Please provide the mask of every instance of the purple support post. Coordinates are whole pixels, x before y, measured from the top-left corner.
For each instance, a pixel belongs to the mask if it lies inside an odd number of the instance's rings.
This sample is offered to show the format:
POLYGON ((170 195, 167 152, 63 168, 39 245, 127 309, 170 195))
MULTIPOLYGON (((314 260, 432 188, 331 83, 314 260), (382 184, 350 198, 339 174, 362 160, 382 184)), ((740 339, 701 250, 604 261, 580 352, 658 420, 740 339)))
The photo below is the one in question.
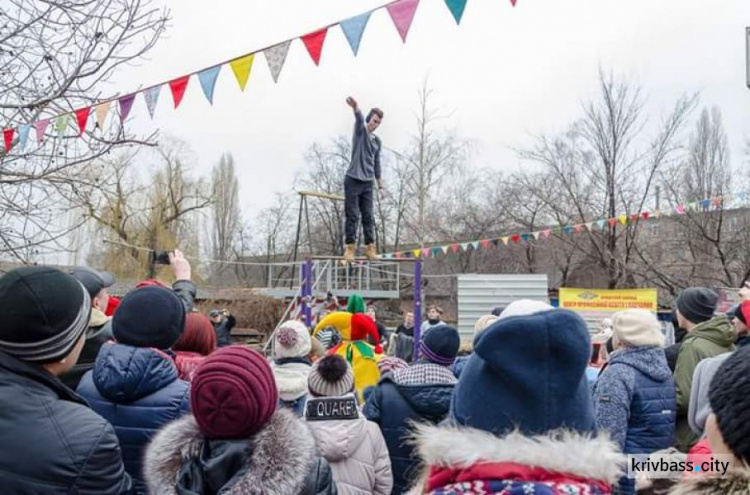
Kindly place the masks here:
POLYGON ((312 295, 312 286, 313 268, 312 259, 307 259, 302 267, 303 271, 303 280, 302 291, 301 293, 304 306, 303 307, 303 312, 305 319, 305 323, 308 328, 312 326, 312 309, 310 306, 312 295))
POLYGON ((422 266, 422 260, 418 258, 415 262, 414 283, 414 338, 413 361, 417 361, 419 357, 419 345, 421 336, 422 304, 421 298, 422 266))

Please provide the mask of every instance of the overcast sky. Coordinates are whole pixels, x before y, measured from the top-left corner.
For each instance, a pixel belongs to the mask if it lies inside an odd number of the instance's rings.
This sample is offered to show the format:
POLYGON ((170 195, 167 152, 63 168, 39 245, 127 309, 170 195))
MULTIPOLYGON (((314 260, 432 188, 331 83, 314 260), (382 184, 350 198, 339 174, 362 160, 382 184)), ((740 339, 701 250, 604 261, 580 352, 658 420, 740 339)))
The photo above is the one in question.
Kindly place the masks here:
MULTIPOLYGON (((522 0, 512 9, 509 0, 469 0, 461 26, 457 26, 442 0, 422 0, 407 40, 403 45, 385 9, 373 13, 355 59, 339 27, 329 31, 317 69, 300 41, 293 42, 278 84, 273 83, 264 57, 257 57, 245 92, 241 93, 229 67, 222 68, 211 107, 204 97, 196 77, 192 79, 180 108, 173 111, 170 92, 163 90, 153 123, 140 96, 131 114, 133 130, 158 130, 189 142, 196 154, 196 171, 207 172, 225 151, 233 154, 238 168, 243 209, 249 216, 270 203, 274 191, 286 191, 295 202, 291 187, 294 174, 303 164, 304 151, 313 143, 351 132, 352 116, 343 99, 350 94, 358 98, 363 108, 378 105, 386 114, 379 132, 386 146, 398 149, 405 145, 413 126, 418 90, 427 73, 435 93, 435 102, 454 113, 446 124, 474 143, 473 165, 511 171, 520 165, 512 148, 528 144, 533 133, 560 131, 581 114, 581 102, 595 94, 599 66, 642 84, 655 119, 667 111, 682 93, 700 92, 702 104, 721 107, 735 164, 743 161, 744 141, 749 136, 750 92, 745 84, 745 25, 750 23, 750 2, 743 0, 708 2, 701 0, 522 0)), ((168 2, 172 18, 170 30, 140 66, 122 69, 114 76, 113 88, 123 93, 188 73, 380 6, 384 0, 281 0, 265 1, 225 0, 209 2, 185 0, 168 2)))

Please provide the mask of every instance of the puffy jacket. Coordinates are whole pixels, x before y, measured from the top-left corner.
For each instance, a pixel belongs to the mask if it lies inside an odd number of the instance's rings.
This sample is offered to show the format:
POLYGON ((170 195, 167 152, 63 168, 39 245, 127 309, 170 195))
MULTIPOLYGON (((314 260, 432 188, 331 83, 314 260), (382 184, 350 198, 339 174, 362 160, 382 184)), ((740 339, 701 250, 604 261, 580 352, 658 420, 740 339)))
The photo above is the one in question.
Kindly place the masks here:
POLYGON ((736 332, 733 326, 726 316, 720 315, 698 325, 691 330, 684 339, 678 355, 674 376, 676 390, 677 414, 676 447, 686 453, 699 437, 691 430, 687 417, 691 393, 693 376, 696 366, 701 360, 734 350, 733 344, 736 339, 736 332))
POLYGON ((350 400, 357 416, 355 419, 321 419, 308 413, 331 399, 312 399, 307 402, 307 415, 308 425, 316 440, 318 451, 330 464, 339 493, 347 495, 390 495, 393 485, 393 479, 388 451, 383 437, 378 425, 364 418, 356 407, 356 399, 353 394, 342 398, 336 398, 332 400, 350 400))
POLYGON ((192 281, 186 280, 178 280, 173 283, 172 289, 182 301, 187 314, 188 313, 192 312, 195 306, 195 300, 197 292, 197 287, 192 281))
POLYGON ((89 401, 92 408, 114 426, 121 445, 126 470, 133 478, 138 493, 146 493, 142 480, 142 461, 146 446, 158 429, 189 411, 189 383, 178 379, 177 369, 172 359, 164 353, 155 349, 139 348, 107 342, 101 349, 93 370, 84 376, 77 391, 89 401))
POLYGON ((64 384, 75 391, 84 374, 93 368, 101 346, 113 339, 111 324, 111 318, 107 316, 98 309, 94 308, 92 310, 90 323, 86 333, 86 339, 82 350, 78 360, 71 370, 61 378, 64 384))
POLYGON ((204 437, 192 415, 188 415, 168 425, 160 431, 148 447, 144 471, 150 493, 161 495, 213 494, 232 495, 256 494, 271 495, 335 495, 337 491, 328 463, 315 453, 315 440, 305 423, 288 411, 281 409, 275 412, 267 424, 249 438, 218 440, 209 440, 204 437))
POLYGON ((436 424, 442 421, 448 415, 452 393, 454 388, 454 384, 430 384, 408 385, 395 382, 392 375, 386 374, 378 385, 369 390, 363 412, 366 417, 379 425, 387 445, 391 461, 394 481, 393 493, 404 493, 416 476, 416 459, 411 445, 405 442, 411 434, 411 422, 425 422, 436 424))
POLYGON ((674 439, 674 425, 676 413, 674 382, 666 361, 663 349, 654 347, 638 347, 616 351, 611 355, 608 366, 597 380, 593 388, 594 396, 595 415, 598 428, 608 431, 612 438, 626 454, 643 454, 670 447, 674 439))
POLYGON ((42 368, 16 359, 0 352, 0 487, 3 494, 116 494, 129 492, 131 485, 130 478, 124 470, 120 448, 112 425, 91 410, 83 399, 42 368))

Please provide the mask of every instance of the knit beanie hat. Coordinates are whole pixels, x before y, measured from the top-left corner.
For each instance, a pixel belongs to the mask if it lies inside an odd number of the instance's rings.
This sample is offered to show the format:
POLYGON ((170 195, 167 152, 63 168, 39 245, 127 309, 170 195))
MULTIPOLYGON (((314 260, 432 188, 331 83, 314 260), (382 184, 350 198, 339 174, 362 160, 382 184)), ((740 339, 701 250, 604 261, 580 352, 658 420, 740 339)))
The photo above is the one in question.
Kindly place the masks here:
POLYGON ((396 371, 400 369, 408 368, 408 363, 402 359, 392 356, 385 356, 378 361, 377 366, 381 376, 387 373, 396 371))
POLYGON ((352 369, 344 358, 338 355, 334 354, 325 357, 317 361, 312 367, 308 376, 308 388, 312 396, 323 397, 335 397, 342 396, 354 390, 354 377, 352 369))
POLYGON ((440 324, 431 328, 420 341, 420 354, 427 360, 433 363, 445 366, 449 366, 454 362, 460 346, 460 337, 456 329, 450 326, 444 324, 440 324))
POLYGON ((571 311, 555 309, 531 315, 501 319, 482 332, 474 342, 474 352, 468 359, 455 388, 451 403, 450 417, 458 424, 480 429, 501 436, 517 428, 525 435, 544 434, 562 427, 584 433, 593 432, 595 428, 592 403, 585 373, 591 356, 591 344, 587 325, 579 315, 571 311))
POLYGON ((136 347, 150 347, 158 349, 168 349, 176 342, 181 335, 185 326, 186 314, 184 304, 173 290, 156 286, 144 286, 128 293, 123 299, 112 319, 112 329, 114 337, 119 343, 136 347))
POLYGON ((71 276, 51 267, 37 266, 28 266, 11 270, 0 278, 0 350, 21 360, 42 364, 60 361, 70 353, 88 326, 91 310, 91 300, 87 291, 80 282, 71 276))
POLYGON ((276 332, 274 338, 274 354, 277 359, 284 358, 305 357, 310 353, 312 344, 310 334, 307 328, 302 322, 294 320, 288 320, 281 325, 276 332))
POLYGON ((713 290, 705 288, 687 288, 678 297, 676 301, 676 306, 683 317, 694 324, 699 324, 713 318, 718 302, 718 294, 713 290))
POLYGON ((347 307, 347 311, 352 314, 357 313, 366 313, 366 305, 362 297, 358 294, 354 294, 348 298, 347 307))
POLYGON ((511 303, 504 309, 498 319, 505 319, 517 316, 526 316, 553 309, 553 307, 546 303, 541 301, 524 299, 520 300, 517 300, 511 303))
POLYGON ((351 316, 351 341, 364 340, 369 336, 375 345, 374 352, 382 355, 383 350, 381 345, 379 336, 375 322, 368 316, 362 313, 356 313, 351 316))
POLYGON ((489 314, 491 315, 485 315, 480 317, 476 322, 474 326, 474 338, 493 323, 499 319, 499 315, 489 314))
POLYGON ((664 337, 661 331, 661 326, 656 317, 652 312, 640 309, 632 309, 615 313, 612 318, 612 325, 613 333, 619 341, 627 347, 662 347, 664 344, 664 337))
POLYGON ((734 310, 732 317, 736 318, 740 321, 747 326, 748 316, 750 313, 750 301, 744 301, 738 305, 733 307, 730 311, 734 310))
POLYGON ((724 361, 710 383, 709 396, 710 405, 716 417, 718 427, 725 443, 737 457, 746 463, 750 463, 750 423, 749 419, 750 405, 750 347, 742 347, 733 353, 724 361))
POLYGON ((204 436, 210 439, 241 439, 249 437, 261 429, 269 420, 275 411, 278 403, 278 392, 272 370, 268 362, 260 353, 246 346, 233 345, 219 349, 206 358, 196 371, 191 382, 191 410, 200 429, 204 436))

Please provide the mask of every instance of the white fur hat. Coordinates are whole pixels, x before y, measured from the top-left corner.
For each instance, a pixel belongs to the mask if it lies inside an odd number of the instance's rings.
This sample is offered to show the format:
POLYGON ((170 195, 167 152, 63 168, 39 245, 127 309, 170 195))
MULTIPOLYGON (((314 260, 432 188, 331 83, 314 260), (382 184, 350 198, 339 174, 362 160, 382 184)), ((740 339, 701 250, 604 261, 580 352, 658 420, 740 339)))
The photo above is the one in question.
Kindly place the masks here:
POLYGON ((612 320, 613 335, 615 339, 627 347, 662 347, 664 344, 664 337, 661 331, 661 327, 655 315, 650 311, 638 309, 632 309, 619 312, 613 315, 612 320))
POLYGON ((504 309, 498 319, 504 319, 517 316, 527 316, 542 312, 549 311, 555 308, 544 302, 526 299, 518 300, 511 303, 504 309))
POLYGON ((310 353, 312 344, 310 334, 307 328, 303 323, 293 320, 288 320, 279 327, 274 337, 274 350, 276 358, 304 357, 310 353))

